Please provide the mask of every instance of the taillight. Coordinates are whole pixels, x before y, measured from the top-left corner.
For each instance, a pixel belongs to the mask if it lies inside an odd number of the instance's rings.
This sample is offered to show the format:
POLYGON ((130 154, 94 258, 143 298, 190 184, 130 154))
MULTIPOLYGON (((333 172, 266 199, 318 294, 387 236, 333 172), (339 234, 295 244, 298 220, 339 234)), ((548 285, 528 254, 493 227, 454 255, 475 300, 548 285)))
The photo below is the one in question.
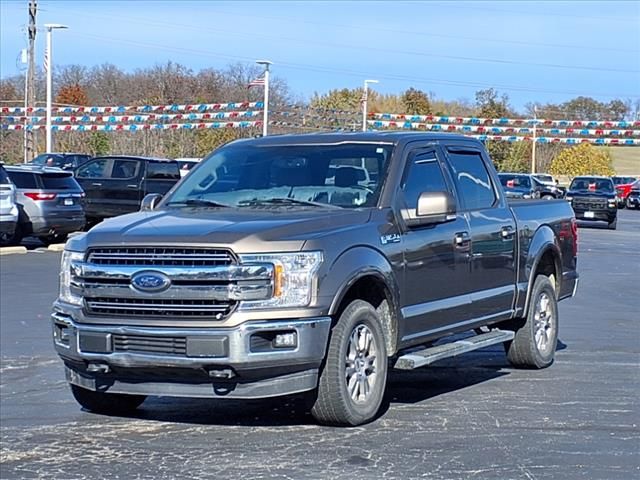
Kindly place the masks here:
POLYGON ((39 201, 43 201, 54 200, 58 194, 54 193, 31 192, 25 192, 24 195, 33 200, 39 201))
POLYGON ((577 222, 575 218, 571 218, 571 227, 573 239, 572 248, 573 246, 573 255, 577 257, 578 249, 578 229, 577 222))

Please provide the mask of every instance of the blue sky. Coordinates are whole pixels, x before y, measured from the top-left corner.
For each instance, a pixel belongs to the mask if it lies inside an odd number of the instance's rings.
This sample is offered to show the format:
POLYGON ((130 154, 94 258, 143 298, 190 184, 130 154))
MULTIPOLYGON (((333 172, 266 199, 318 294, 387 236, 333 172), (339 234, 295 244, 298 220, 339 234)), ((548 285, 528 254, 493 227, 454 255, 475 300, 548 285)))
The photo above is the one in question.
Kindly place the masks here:
MULTIPOLYGON (((64 23, 71 29, 54 33, 54 61, 58 64, 80 63, 89 66, 107 62, 129 71, 173 60, 196 70, 205 67, 222 68, 233 62, 253 63, 254 59, 272 59, 274 75, 286 79, 294 94, 304 99, 329 89, 360 86, 365 78, 379 79, 376 89, 383 93, 398 93, 411 86, 434 93, 440 99, 474 98, 474 91, 492 86, 509 95, 512 105, 521 110, 527 101, 560 102, 582 94, 606 101, 615 98, 640 98, 640 1, 545 1, 357 2, 193 1, 39 0, 38 24, 64 23)), ((27 0, 0 0, 0 76, 5 77, 18 73, 16 60, 27 39, 21 29, 27 22, 27 0)), ((37 61, 42 64, 45 35, 38 34, 37 61)))

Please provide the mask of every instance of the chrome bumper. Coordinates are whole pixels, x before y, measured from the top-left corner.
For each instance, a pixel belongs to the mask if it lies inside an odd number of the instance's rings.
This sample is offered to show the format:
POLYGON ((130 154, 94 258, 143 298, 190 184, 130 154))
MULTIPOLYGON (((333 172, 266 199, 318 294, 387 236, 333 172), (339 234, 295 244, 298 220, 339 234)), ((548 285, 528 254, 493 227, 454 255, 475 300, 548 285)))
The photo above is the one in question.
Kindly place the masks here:
POLYGON ((178 328, 86 325, 75 322, 71 317, 61 312, 55 312, 51 315, 55 349, 67 365, 67 378, 69 382, 90 389, 120 393, 241 398, 255 398, 288 394, 312 389, 316 387, 318 369, 324 357, 331 323, 330 317, 275 321, 247 322, 233 328, 178 328), (296 347, 276 348, 267 340, 276 332, 295 332, 297 343, 296 347), (184 382, 179 378, 185 369, 200 373, 204 377, 199 381, 184 382), (127 382, 127 372, 148 372, 148 382, 144 377, 133 382, 127 382), (251 371, 266 372, 271 370, 278 373, 261 373, 257 376, 244 374, 251 371), (179 351, 169 353, 160 350, 172 349, 171 345, 179 345, 179 351), (226 391, 233 385, 232 393, 220 394, 219 389, 226 391))

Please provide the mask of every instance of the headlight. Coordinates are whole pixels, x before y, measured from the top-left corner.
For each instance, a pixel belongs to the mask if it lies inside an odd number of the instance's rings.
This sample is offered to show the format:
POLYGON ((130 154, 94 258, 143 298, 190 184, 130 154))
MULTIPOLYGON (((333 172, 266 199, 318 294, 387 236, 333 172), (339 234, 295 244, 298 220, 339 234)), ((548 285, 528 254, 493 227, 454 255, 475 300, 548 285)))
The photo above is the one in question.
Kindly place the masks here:
POLYGON ((571 202, 573 199, 573 197, 569 196, 565 196, 564 199, 569 202, 571 202))
POLYGON ((72 278, 76 275, 71 271, 74 269, 73 262, 81 262, 84 258, 84 253, 78 252, 74 252, 65 250, 62 255, 60 275, 59 280, 60 278, 59 298, 61 301, 75 305, 82 305, 82 299, 83 298, 71 292, 71 284, 72 278))
POLYGON ((618 201, 617 197, 616 199, 609 199, 608 202, 608 206, 612 208, 617 206, 618 201))
POLYGON ((305 252, 273 254, 240 255, 240 259, 243 264, 258 263, 273 263, 274 270, 273 296, 269 299, 253 301, 242 301, 240 309, 303 307, 310 303, 316 282, 316 274, 323 260, 322 252, 314 251, 312 252, 305 252))

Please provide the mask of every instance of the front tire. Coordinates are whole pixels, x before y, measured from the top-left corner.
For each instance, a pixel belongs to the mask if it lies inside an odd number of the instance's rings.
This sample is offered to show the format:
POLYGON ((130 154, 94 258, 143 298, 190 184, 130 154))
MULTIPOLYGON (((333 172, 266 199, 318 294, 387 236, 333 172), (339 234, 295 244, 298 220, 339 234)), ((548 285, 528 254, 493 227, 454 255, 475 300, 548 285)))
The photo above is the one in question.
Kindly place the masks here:
POLYGON ((75 400, 86 410, 96 413, 114 415, 128 414, 136 410, 145 400, 147 396, 139 395, 131 395, 125 394, 96 392, 71 384, 70 387, 75 400))
POLYGON ((554 286, 550 279, 543 275, 538 275, 534 281, 529 308, 523 324, 515 329, 515 336, 513 340, 505 343, 508 360, 514 367, 538 369, 545 368, 553 363, 556 348, 558 332, 558 312, 556 294, 554 286))
POLYGON ((356 426, 374 419, 379 410, 382 402, 386 384, 388 363, 384 337, 379 317, 373 306, 363 300, 355 300, 346 307, 332 331, 324 367, 321 372, 315 400, 311 412, 314 417, 319 423, 329 425, 356 426))

